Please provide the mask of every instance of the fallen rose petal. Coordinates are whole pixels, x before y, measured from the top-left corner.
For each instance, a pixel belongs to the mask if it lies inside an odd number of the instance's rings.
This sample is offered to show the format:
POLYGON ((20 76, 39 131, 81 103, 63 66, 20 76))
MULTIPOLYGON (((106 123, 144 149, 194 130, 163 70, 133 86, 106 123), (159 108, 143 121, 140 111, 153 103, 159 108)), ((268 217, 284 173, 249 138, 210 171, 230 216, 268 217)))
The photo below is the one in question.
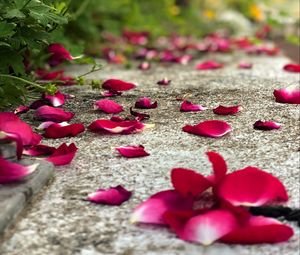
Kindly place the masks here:
POLYGON ((214 152, 211 151, 206 153, 207 156, 212 165, 213 169, 213 175, 207 177, 207 179, 215 185, 219 183, 227 173, 227 166, 226 162, 221 155, 215 152, 214 152))
POLYGON ((66 126, 70 124, 67 122, 62 122, 58 123, 53 121, 45 121, 47 122, 43 122, 36 128, 39 130, 43 130, 47 128, 53 124, 56 124, 62 126, 66 126))
POLYGON ((112 116, 110 119, 111 121, 116 122, 121 122, 125 121, 125 119, 119 116, 112 116))
POLYGON ((123 111, 123 107, 114 101, 112 100, 104 99, 103 99, 96 101, 94 104, 94 109, 96 110, 100 110, 106 113, 111 114, 111 113, 115 114, 119 113, 123 111))
POLYGON ((240 69, 251 69, 253 65, 252 63, 242 62, 240 62, 238 66, 240 69))
POLYGON ((54 43, 54 44, 49 45, 48 50, 51 55, 50 60, 49 58, 48 62, 51 66, 55 66, 61 63, 65 60, 73 60, 73 58, 70 53, 70 52, 65 49, 62 45, 58 43, 54 43))
POLYGON ((298 64, 287 64, 282 68, 286 71, 291 72, 300 73, 300 65, 298 64))
POLYGON ((101 204, 112 205, 116 205, 118 206, 131 198, 132 192, 127 190, 123 187, 119 185, 115 187, 112 187, 106 190, 104 189, 100 189, 95 192, 88 195, 87 200, 94 203, 101 204))
POLYGON ((150 98, 146 97, 143 97, 139 99, 135 102, 135 108, 144 109, 150 109, 157 108, 157 101, 156 101, 152 103, 150 98))
POLYGON ((288 201, 288 195, 286 190, 284 186, 279 179, 270 174, 259 169, 254 167, 247 167, 241 170, 238 170, 225 176, 220 183, 218 189, 218 197, 225 200, 229 202, 235 206, 260 206, 275 201, 288 201))
POLYGON ((233 230, 233 231, 222 237, 221 241, 226 243, 245 244, 253 244, 272 243, 276 243, 286 241, 290 239, 293 234, 293 229, 289 226, 285 225, 279 221, 272 218, 261 216, 252 216, 245 225, 233 230))
POLYGON ((43 98, 47 100, 51 103, 52 106, 57 107, 63 105, 65 102, 65 98, 64 94, 63 94, 59 91, 58 91, 53 95, 44 95, 43 98))
POLYGON ((138 67, 140 70, 149 70, 151 67, 150 63, 145 61, 141 63, 140 63, 138 67))
POLYGON ((65 165, 70 163, 73 159, 74 158, 78 148, 76 147, 74 143, 72 143, 68 146, 67 147, 66 143, 64 143, 58 147, 51 156, 50 156, 44 159, 52 163, 57 166, 65 165))
POLYGON ((271 121, 263 121, 260 120, 256 121, 253 125, 254 129, 263 130, 270 130, 277 129, 281 128, 281 124, 271 121))
POLYGON ((85 128, 83 124, 79 123, 76 123, 63 126, 59 124, 55 123, 45 129, 44 137, 49 138, 54 138, 72 137, 76 136, 81 133, 84 132, 85 128))
POLYGON ((113 92, 120 92, 129 90, 134 89, 137 85, 138 84, 131 83, 116 79, 108 79, 102 84, 102 88, 113 92))
POLYGON ((40 107, 39 107, 35 113, 35 117, 40 120, 46 120, 58 122, 68 121, 73 118, 74 114, 75 113, 67 112, 66 112, 62 109, 45 105, 40 107))
POLYGON ((239 105, 231 106, 225 106, 219 105, 219 106, 213 109, 213 111, 215 114, 222 115, 231 115, 235 114, 239 112, 241 107, 239 105))
POLYGON ((20 159, 22 155, 23 149, 23 143, 22 139, 19 134, 15 133, 7 133, 3 131, 0 131, 0 141, 6 142, 8 141, 12 141, 16 143, 16 155, 18 159, 20 159))
POLYGON ((230 132, 231 131, 231 127, 230 126, 227 122, 218 120, 207 120, 209 121, 204 121, 194 126, 188 125, 185 126, 181 129, 185 132, 201 136, 216 138, 221 137, 230 132))
POLYGON ((122 94, 122 92, 110 91, 105 91, 101 93, 102 96, 107 97, 114 97, 122 94))
POLYGON ((23 179, 27 176, 31 174, 37 167, 38 163, 28 166, 24 166, 20 164, 11 162, 6 160, 0 156, 0 184, 4 184, 12 182, 19 181, 23 179))
POLYGON ((133 110, 131 106, 130 108, 130 114, 136 117, 136 120, 141 121, 145 119, 149 119, 150 117, 150 115, 144 113, 140 113, 136 111, 133 110))
POLYGON ((14 114, 22 114, 27 112, 31 109, 27 106, 22 105, 18 107, 14 110, 14 114))
POLYGON ((157 84, 160 85, 169 85, 171 82, 171 80, 166 79, 168 78, 163 78, 163 79, 158 81, 157 84))
POLYGON ((180 110, 182 112, 198 111, 202 111, 207 109, 207 108, 202 106, 202 105, 193 104, 192 102, 185 100, 184 100, 181 105, 180 110))
POLYGON ((187 221, 181 232, 177 233, 181 239, 188 241, 195 242, 199 243, 206 246, 211 244, 222 237, 236 229, 238 225, 235 216, 227 210, 212 210, 202 214, 193 217, 187 221))
POLYGON ((218 69, 223 67, 223 64, 213 61, 206 61, 201 63, 200 63, 195 66, 196 70, 209 70, 218 69))
POLYGON ((47 105, 51 106, 49 105, 51 105, 50 101, 43 99, 40 99, 33 101, 29 106, 30 109, 37 109, 42 106, 47 105))
POLYGON ((192 59, 193 58, 192 55, 186 54, 178 57, 174 57, 173 62, 178 63, 183 65, 187 65, 192 59))
POLYGON ((29 148, 23 150, 23 154, 25 155, 34 156, 47 156, 53 154, 56 149, 53 147, 41 144, 40 144, 33 146, 29 148))
POLYGON ((143 157, 151 155, 149 153, 145 151, 144 146, 140 145, 138 146, 125 146, 117 147, 116 150, 123 156, 127 158, 130 158, 143 157))
POLYGON ((172 210, 172 211, 191 210, 193 205, 193 199, 190 197, 183 198, 177 191, 173 190, 166 190, 157 193, 153 195, 139 205, 135 208, 131 218, 131 222, 136 223, 162 224, 166 224, 163 216, 165 212, 172 210))
POLYGON ((298 88, 283 88, 279 89, 275 89, 273 93, 275 97, 275 101, 279 103, 298 104, 300 104, 300 89, 298 88))

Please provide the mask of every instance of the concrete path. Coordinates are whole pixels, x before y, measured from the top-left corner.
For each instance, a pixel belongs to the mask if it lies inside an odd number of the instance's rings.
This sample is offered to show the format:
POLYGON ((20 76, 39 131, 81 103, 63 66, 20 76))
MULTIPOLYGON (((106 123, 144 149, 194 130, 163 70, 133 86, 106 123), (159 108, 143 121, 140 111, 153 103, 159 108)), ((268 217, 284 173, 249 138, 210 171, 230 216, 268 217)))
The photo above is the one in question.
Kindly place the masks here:
MULTIPOLYGON (((127 92, 115 100, 124 106, 127 114, 130 106, 141 96, 148 96, 158 101, 158 108, 148 111, 151 117, 148 123, 154 123, 155 127, 139 134, 124 136, 97 135, 88 132, 71 139, 48 140, 47 143, 56 146, 63 142, 75 142, 79 149, 76 159, 69 166, 56 168, 56 177, 41 198, 33 204, 12 232, 6 234, 0 247, 0 255, 75 255, 111 254, 116 255, 171 255, 175 254, 200 255, 273 255, 277 254, 292 255, 299 255, 299 229, 294 223, 295 235, 289 242, 273 245, 233 246, 218 244, 205 248, 199 245, 183 242, 165 229, 153 227, 138 227, 129 223, 130 214, 135 206, 155 192, 170 188, 169 170, 174 167, 184 167, 198 170, 205 174, 210 172, 210 165, 205 156, 206 151, 213 150, 222 154, 227 161, 230 171, 250 165, 256 166, 277 176, 283 181, 290 195, 289 207, 299 207, 299 106, 275 103, 272 93, 275 88, 299 83, 299 75, 284 72, 281 67, 290 61, 284 57, 251 57, 254 66, 252 70, 242 70, 235 68, 242 56, 236 55, 213 55, 228 64, 224 69, 213 71, 196 71, 193 64, 186 66, 155 67, 147 72, 136 70, 122 70, 115 66, 108 66, 99 72, 92 74, 89 78, 119 78, 141 84, 137 89, 127 92), (119 207, 104 206, 92 204, 83 200, 87 194, 100 187, 104 188, 121 184, 134 192, 132 199, 119 207), (182 132, 181 128, 186 124, 194 124, 206 119, 223 119, 232 125, 233 131, 228 135, 219 139, 199 137, 182 132), (185 97, 195 103, 199 103, 211 109, 219 104, 229 105, 238 102, 244 109, 236 116, 216 116, 209 110, 198 113, 179 113, 180 102, 176 101, 176 97, 185 97), (135 159, 120 158, 114 151, 115 146, 141 144, 152 154, 148 157, 135 159), (268 132, 253 130, 252 124, 258 119, 275 121, 283 124, 282 129, 268 132), (166 76, 173 81, 169 87, 158 86, 155 82, 166 76)), ((97 118, 108 117, 104 114, 92 111, 93 102, 101 98, 98 92, 85 87, 70 87, 63 90, 75 94, 77 98, 69 101, 64 108, 76 112, 74 121, 81 121, 87 125, 97 118)), ((70 73, 85 73, 86 67, 70 67, 70 73)))

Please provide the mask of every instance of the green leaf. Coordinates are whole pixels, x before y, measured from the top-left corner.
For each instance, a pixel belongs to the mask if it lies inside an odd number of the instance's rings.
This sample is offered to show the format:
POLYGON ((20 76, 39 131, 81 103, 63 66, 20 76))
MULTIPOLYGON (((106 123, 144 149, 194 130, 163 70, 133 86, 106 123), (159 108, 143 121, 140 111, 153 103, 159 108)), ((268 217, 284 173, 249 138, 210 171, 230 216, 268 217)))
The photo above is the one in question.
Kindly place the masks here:
POLYGON ((10 37, 14 34, 15 34, 14 28, 16 27, 16 24, 12 23, 8 23, 2 22, 0 24, 0 38, 9 37, 10 37))
POLYGON ((8 11, 4 16, 4 18, 10 19, 15 18, 22 19, 26 17, 26 15, 24 13, 17 9, 11 9, 13 10, 8 10, 8 11))

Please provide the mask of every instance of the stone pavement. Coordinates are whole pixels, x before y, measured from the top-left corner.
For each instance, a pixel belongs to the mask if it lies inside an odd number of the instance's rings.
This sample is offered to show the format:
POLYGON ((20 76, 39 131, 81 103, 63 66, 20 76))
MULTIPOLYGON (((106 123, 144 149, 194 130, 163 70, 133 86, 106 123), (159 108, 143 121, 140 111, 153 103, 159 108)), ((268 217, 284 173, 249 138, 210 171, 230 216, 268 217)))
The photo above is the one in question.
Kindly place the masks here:
MULTIPOLYGON (((48 187, 40 199, 35 201, 12 231, 8 232, 3 238, 0 250, 0 255, 95 255, 101 254, 124 255, 174 255, 178 254, 197 255, 273 255, 277 254, 298 255, 300 247, 299 238, 299 229, 294 223, 295 234, 289 242, 273 245, 255 245, 249 246, 216 244, 206 247, 181 241, 165 229, 154 227, 138 227, 129 223, 130 214, 135 206, 155 192, 170 188, 169 172, 172 167, 184 167, 198 170, 207 175, 212 169, 204 153, 209 150, 217 151, 224 156, 231 171, 250 165, 259 167, 279 177, 287 188, 290 197, 289 206, 299 208, 300 197, 299 190, 299 106, 275 103, 272 93, 277 88, 299 83, 299 75, 284 72, 281 67, 290 61, 284 57, 247 57, 254 65, 252 70, 241 70, 236 67, 240 59, 245 57, 238 55, 212 55, 227 63, 224 69, 212 71, 197 71, 193 68, 195 63, 185 66, 173 65, 169 67, 157 67, 145 72, 134 69, 130 70, 123 70, 116 66, 108 66, 89 77, 102 79, 117 78, 140 83, 139 87, 116 98, 117 102, 123 105, 128 115, 130 106, 141 96, 148 96, 158 101, 158 108, 146 111, 152 116, 147 123, 154 123, 155 127, 133 135, 99 135, 87 132, 76 137, 45 141, 48 144, 57 146, 63 142, 74 142, 79 149, 76 158, 70 165, 56 168, 55 179, 48 187), (100 187, 104 188, 121 184, 135 193, 130 200, 119 207, 96 205, 83 200, 87 194, 100 187), (194 124, 207 119, 223 119, 232 125, 233 131, 228 135, 219 139, 199 137, 180 131, 185 124, 194 124), (242 107, 242 111, 236 116, 218 116, 213 114, 211 110, 195 113, 179 113, 180 102, 175 97, 185 97, 192 102, 201 104, 211 109, 219 104, 230 105, 238 102, 242 107), (142 144, 151 155, 145 158, 129 159, 119 157, 113 149, 117 146, 142 144), (282 129, 267 132, 252 129, 253 123, 258 119, 275 121, 283 124, 282 129), (167 77, 172 80, 171 85, 166 87, 156 85, 157 80, 167 77)), ((77 98, 69 101, 64 108, 76 112, 74 121, 81 121, 87 125, 97 118, 108 117, 104 114, 94 112, 92 108, 93 102, 101 98, 98 92, 86 87, 75 87, 63 88, 66 92, 75 94, 77 98)), ((69 68, 71 74, 84 73, 88 67, 74 66, 69 68)))

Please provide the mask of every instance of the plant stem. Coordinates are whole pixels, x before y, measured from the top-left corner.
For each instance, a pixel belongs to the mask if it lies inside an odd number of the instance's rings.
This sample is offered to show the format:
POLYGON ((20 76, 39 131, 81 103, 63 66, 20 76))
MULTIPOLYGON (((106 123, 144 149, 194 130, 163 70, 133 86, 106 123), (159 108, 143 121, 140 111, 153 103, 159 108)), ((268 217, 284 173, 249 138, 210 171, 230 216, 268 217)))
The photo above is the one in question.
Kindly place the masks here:
POLYGON ((102 69, 102 67, 98 67, 100 68, 93 69, 83 74, 78 76, 77 78, 80 78, 85 76, 89 74, 97 71, 102 69))
POLYGON ((36 88, 40 89, 44 91, 46 90, 45 87, 42 86, 34 82, 29 81, 22 78, 10 75, 4 74, 0 74, 0 79, 1 77, 6 78, 13 79, 26 83, 35 87, 36 88))

